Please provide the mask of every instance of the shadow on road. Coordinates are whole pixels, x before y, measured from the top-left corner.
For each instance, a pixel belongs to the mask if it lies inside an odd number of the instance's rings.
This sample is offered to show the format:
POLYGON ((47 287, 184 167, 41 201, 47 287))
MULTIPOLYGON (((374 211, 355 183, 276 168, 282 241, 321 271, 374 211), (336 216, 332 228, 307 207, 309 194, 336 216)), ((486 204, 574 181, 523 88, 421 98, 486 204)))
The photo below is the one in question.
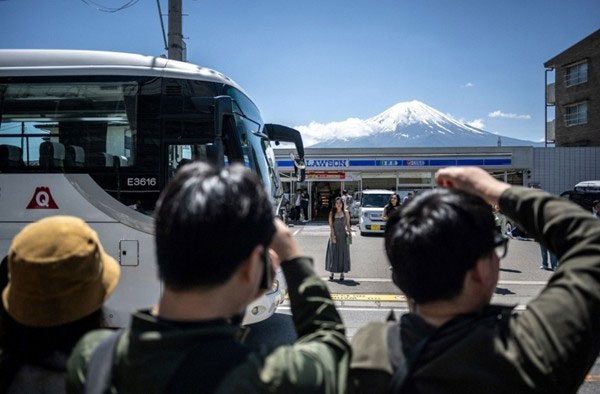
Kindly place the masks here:
POLYGON ((347 286, 352 287, 360 285, 360 284, 361 283, 351 279, 345 279, 343 280, 339 280, 335 282, 339 283, 339 284, 347 286))
POLYGON ((500 271, 514 273, 522 273, 522 271, 513 269, 504 268, 500 268, 500 271))
POLYGON ((495 290, 495 294, 504 295, 508 295, 517 294, 506 288, 502 288, 498 287, 495 290))
POLYGON ((293 343, 297 338, 297 336, 291 315, 276 313, 266 320, 249 326, 250 330, 245 342, 251 349, 259 350, 264 347, 268 349, 279 346, 293 343))

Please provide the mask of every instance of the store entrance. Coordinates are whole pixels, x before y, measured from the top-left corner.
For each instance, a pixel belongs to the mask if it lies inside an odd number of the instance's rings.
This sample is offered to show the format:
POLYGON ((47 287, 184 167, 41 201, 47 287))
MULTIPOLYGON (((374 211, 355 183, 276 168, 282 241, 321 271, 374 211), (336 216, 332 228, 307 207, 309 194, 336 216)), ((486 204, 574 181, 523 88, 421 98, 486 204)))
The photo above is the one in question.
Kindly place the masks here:
POLYGON ((327 221, 330 209, 335 198, 341 196, 341 182, 327 181, 317 181, 312 183, 312 219, 318 221, 327 221))

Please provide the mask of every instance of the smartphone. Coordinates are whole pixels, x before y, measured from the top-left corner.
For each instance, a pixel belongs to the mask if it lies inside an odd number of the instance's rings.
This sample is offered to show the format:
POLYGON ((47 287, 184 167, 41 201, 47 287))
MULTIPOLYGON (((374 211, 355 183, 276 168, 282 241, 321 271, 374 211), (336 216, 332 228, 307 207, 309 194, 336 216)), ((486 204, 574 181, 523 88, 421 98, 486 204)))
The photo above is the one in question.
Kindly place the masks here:
POLYGON ((264 267, 262 276, 260 284, 261 289, 269 290, 272 288, 273 280, 273 275, 272 277, 273 272, 271 267, 271 263, 269 253, 269 249, 266 245, 262 253, 262 258, 264 267))

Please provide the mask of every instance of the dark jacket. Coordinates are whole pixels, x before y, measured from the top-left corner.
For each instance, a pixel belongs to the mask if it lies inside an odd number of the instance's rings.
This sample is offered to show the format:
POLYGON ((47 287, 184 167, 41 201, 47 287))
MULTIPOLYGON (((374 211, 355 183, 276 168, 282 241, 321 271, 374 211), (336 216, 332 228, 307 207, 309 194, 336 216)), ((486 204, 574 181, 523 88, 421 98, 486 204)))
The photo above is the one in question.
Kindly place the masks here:
POLYGON ((10 368, 9 362, 4 359, 9 357, 0 352, 0 372, 1 376, 0 393, 15 394, 43 393, 52 394, 61 394, 65 392, 65 380, 66 364, 68 355, 58 351, 52 353, 38 359, 35 363, 31 362, 19 362, 16 370, 10 368), (4 381, 5 378, 11 381, 4 381), (11 374, 7 377, 5 374, 11 374), (5 383, 8 387, 4 387, 5 383))
MULTIPOLYGON (((458 316, 436 329, 415 314, 405 314, 399 323, 400 341, 404 356, 409 357, 419 340, 433 333, 414 365, 412 377, 407 382, 406 393, 469 393, 473 392, 502 393, 542 392, 547 393, 575 393, 598 356, 600 348, 600 223, 575 204, 540 191, 513 186, 502 194, 500 201, 502 211, 555 253, 560 259, 559 267, 539 296, 529 303, 526 310, 519 314, 512 313, 510 307, 490 306, 476 313, 458 316)), ((383 323, 375 323, 364 328, 353 337, 353 355, 351 365, 350 392, 385 393, 399 356, 389 352, 387 335, 393 332, 383 323)))
MULTIPOLYGON (((202 322, 191 324, 173 324, 159 319, 146 312, 135 313, 131 325, 125 332, 118 344, 115 364, 113 368, 113 385, 118 393, 160 393, 172 391, 182 373, 194 383, 192 390, 188 387, 185 391, 205 392, 208 384, 216 385, 216 393, 251 393, 260 392, 287 393, 300 392, 323 393, 337 393, 345 390, 350 352, 350 347, 344 335, 344 327, 324 282, 317 277, 312 268, 312 261, 307 258, 299 258, 294 261, 281 263, 289 288, 290 300, 294 322, 299 339, 292 345, 279 347, 270 352, 250 352, 238 339, 239 328, 224 321, 202 322), (233 349, 241 358, 230 370, 216 369, 214 363, 226 356, 233 349), (207 373, 209 367, 213 373, 207 373)), ((72 393, 84 391, 86 368, 92 352, 101 340, 109 335, 105 332, 95 332, 82 338, 68 362, 67 390, 72 393)))

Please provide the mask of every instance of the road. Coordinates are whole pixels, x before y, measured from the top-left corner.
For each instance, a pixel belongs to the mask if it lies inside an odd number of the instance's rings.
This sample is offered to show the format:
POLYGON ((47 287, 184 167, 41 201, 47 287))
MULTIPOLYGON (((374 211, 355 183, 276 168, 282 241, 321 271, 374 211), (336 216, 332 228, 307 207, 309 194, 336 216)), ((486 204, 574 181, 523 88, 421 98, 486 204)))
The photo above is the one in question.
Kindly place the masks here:
MULTIPOLYGON (((391 281, 390 272, 384 250, 382 236, 361 236, 356 233, 356 226, 353 226, 354 236, 351 248, 351 270, 343 282, 327 282, 330 290, 347 328, 347 332, 350 337, 361 327, 371 320, 384 321, 392 309, 397 316, 408 309, 404 297, 391 281)), ((510 240, 508 247, 508 254, 501 262, 500 280, 492 301, 494 303, 516 305, 518 310, 522 310, 526 304, 542 290, 553 272, 539 269, 541 257, 538 244, 530 241, 510 240)), ((328 226, 323 224, 308 224, 289 227, 299 243, 303 252, 314 258, 316 271, 326 281, 329 274, 324 268, 326 248, 329 232, 328 226)), ((598 359, 578 393, 600 393, 600 359, 598 359)), ((289 305, 285 304, 279 308, 275 318, 276 324, 287 329, 292 327, 289 317, 283 316, 290 313, 289 305)), ((292 334, 280 339, 281 343, 291 340, 292 334)))

